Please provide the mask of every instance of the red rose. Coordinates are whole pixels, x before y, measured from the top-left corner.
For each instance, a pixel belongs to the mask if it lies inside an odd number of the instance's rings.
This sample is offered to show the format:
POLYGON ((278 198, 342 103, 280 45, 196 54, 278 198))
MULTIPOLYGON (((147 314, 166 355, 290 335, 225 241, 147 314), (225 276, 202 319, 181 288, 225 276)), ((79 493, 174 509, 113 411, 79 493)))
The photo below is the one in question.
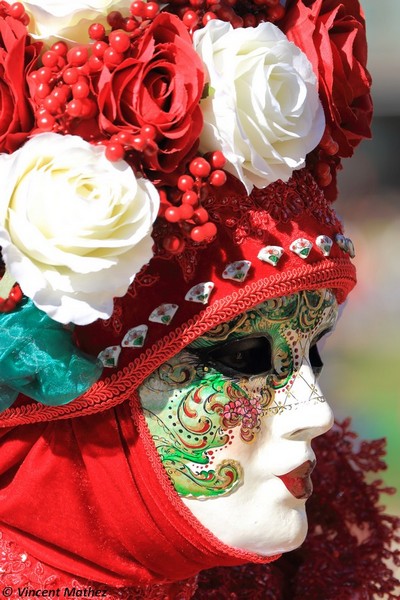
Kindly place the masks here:
POLYGON ((195 51, 187 29, 177 16, 161 12, 147 28, 128 57, 112 72, 104 67, 98 83, 99 123, 101 130, 108 134, 114 134, 124 131, 138 135, 142 126, 151 125, 156 128, 157 151, 151 155, 144 154, 145 167, 155 171, 170 173, 176 170, 178 166, 191 157, 196 149, 203 122, 199 104, 203 89, 204 77, 202 62, 195 51))
POLYGON ((0 16, 0 152, 12 152, 22 145, 31 131, 34 124, 33 113, 29 101, 29 95, 26 82, 26 76, 36 62, 41 46, 40 42, 31 44, 25 26, 17 20, 6 16, 0 16))
POLYGON ((350 157, 361 139, 371 137, 370 124, 372 113, 372 102, 370 94, 371 78, 366 68, 367 52, 364 17, 358 0, 288 0, 285 18, 279 26, 289 39, 306 53, 319 79, 319 92, 331 136, 339 145, 338 156, 343 157, 350 157))

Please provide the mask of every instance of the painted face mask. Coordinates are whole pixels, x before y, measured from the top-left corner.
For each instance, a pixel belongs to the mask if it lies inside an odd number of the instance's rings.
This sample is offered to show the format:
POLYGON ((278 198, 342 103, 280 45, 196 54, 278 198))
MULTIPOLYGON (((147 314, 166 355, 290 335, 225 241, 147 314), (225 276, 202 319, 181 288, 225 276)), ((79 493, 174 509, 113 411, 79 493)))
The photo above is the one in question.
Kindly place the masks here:
POLYGON ((158 369, 144 382, 139 391, 145 417, 160 458, 175 488, 186 505, 203 524, 224 542, 232 546, 266 555, 293 549, 302 543, 307 530, 305 503, 312 491, 310 475, 316 462, 310 441, 332 426, 332 413, 319 388, 317 381, 322 365, 317 346, 318 340, 334 326, 337 316, 337 303, 331 290, 301 292, 267 301, 208 332, 158 369))

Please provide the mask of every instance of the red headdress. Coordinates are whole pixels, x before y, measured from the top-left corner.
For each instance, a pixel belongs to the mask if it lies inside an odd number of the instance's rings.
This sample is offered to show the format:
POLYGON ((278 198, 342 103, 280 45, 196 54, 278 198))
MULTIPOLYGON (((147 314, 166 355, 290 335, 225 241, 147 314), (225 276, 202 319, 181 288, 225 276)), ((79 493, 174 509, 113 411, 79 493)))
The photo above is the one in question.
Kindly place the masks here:
MULTIPOLYGON (((0 206, 0 241, 3 259, 0 376, 2 394, 0 476, 0 542, 7 558, 4 583, 58 588, 87 585, 128 586, 126 597, 176 597, 175 583, 209 567, 268 560, 226 547, 196 522, 180 502, 158 460, 134 390, 158 366, 204 332, 267 299, 307 289, 332 288, 341 303, 355 284, 354 249, 332 208, 341 157, 349 157, 359 141, 368 136, 371 113, 363 15, 357 1, 342 4, 334 0, 292 0, 283 5, 276 1, 227 3, 173 2, 161 10, 156 2, 133 2, 128 12, 110 11, 106 21, 98 14, 52 15, 31 3, 0 6, 1 90, 11 118, 0 132, 0 172, 8 183, 0 206), (245 65, 239 49, 250 42, 263 56, 260 63, 250 54, 245 65), (74 45, 55 39, 41 47, 53 34, 79 43, 74 45), (81 23, 89 25, 90 44, 82 34, 81 23), (252 97, 260 84, 262 97, 252 97)), ((195 587, 187 582, 187 598, 195 587)))

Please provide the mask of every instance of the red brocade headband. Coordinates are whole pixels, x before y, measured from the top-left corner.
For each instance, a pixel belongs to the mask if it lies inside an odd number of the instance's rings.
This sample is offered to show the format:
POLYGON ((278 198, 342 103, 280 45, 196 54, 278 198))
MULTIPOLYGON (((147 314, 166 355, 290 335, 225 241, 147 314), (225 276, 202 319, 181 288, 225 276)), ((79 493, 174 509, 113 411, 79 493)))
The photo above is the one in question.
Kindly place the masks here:
POLYGON ((206 330, 267 299, 305 289, 332 288, 341 303, 355 283, 353 243, 346 237, 330 203, 336 195, 336 173, 342 157, 350 156, 360 140, 370 135, 371 101, 363 16, 358 2, 299 1, 280 3, 173 3, 162 9, 155 3, 132 2, 129 11, 89 17, 89 34, 71 23, 80 20, 57 17, 75 43, 61 41, 65 30, 49 14, 46 21, 33 3, 0 6, 4 97, 17 99, 10 125, 0 133, 0 174, 7 183, 0 205, 0 238, 4 268, 0 284, 1 310, 0 385, 3 393, 1 422, 4 426, 98 412, 124 401, 151 371, 206 330), (14 359, 25 346, 23 366, 14 359), (63 325, 76 324, 72 336, 63 325), (35 328, 45 340, 41 347, 35 328))

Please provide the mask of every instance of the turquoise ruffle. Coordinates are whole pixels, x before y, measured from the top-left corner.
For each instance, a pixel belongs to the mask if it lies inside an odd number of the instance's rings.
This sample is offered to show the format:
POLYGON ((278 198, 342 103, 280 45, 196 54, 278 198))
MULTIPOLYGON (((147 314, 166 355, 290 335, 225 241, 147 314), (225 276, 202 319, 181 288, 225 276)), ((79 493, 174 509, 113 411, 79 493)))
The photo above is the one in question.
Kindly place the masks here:
POLYGON ((14 312, 0 314, 0 412, 12 405, 20 392, 44 404, 56 406, 69 403, 90 388, 93 383, 97 381, 101 374, 102 368, 100 361, 81 352, 73 343, 71 330, 49 318, 46 314, 35 307, 31 300, 25 298, 14 312))

